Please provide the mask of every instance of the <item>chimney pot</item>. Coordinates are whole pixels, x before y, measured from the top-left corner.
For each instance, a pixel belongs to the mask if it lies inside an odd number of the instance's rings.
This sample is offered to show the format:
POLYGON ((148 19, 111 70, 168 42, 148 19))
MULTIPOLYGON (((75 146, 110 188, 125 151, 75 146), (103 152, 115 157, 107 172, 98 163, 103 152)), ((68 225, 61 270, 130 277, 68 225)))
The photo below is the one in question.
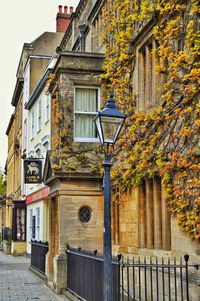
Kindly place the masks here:
POLYGON ((68 14, 68 6, 64 6, 64 13, 67 14, 68 14))
POLYGON ((62 5, 59 5, 58 9, 59 7, 59 13, 62 13, 62 5))
POLYGON ((73 7, 71 5, 70 10, 70 14, 74 13, 73 12, 73 7))

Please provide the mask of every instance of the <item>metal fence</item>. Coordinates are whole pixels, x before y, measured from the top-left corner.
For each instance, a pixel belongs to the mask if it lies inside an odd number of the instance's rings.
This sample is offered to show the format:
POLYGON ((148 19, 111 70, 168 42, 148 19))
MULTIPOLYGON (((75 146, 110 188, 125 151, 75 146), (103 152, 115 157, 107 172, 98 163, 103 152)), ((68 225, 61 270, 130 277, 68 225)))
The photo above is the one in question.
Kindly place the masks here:
MULTIPOLYGON (((69 248, 71 249, 67 249, 67 289, 77 296, 82 300, 93 301, 103 301, 103 258, 97 255, 97 251, 94 251, 94 253, 90 253, 81 251, 81 249, 73 249, 69 248)), ((119 262, 117 258, 113 258, 112 267, 113 284, 112 288, 113 300, 120 301, 120 266, 119 262)))
POLYGON ((188 271, 189 265, 188 263, 189 259, 189 255, 185 255, 184 259, 180 258, 179 259, 175 258, 174 259, 166 258, 148 257, 150 258, 142 257, 144 258, 139 257, 131 259, 132 260, 127 259, 127 260, 122 259, 121 264, 121 300, 124 301, 156 301, 189 301, 189 292, 188 271))
POLYGON ((8 227, 4 227, 2 230, 2 240, 11 240, 12 238, 12 229, 8 227))
POLYGON ((48 251, 48 242, 44 242, 33 240, 31 240, 31 267, 32 267, 40 272, 40 273, 45 274, 45 265, 46 255, 48 251))
MULTIPOLYGON (((113 287, 112 292, 114 301, 189 301, 189 290, 188 273, 189 267, 198 267, 194 265, 189 265, 189 256, 185 254, 184 258, 174 259, 169 258, 145 257, 135 257, 131 259, 124 259, 120 255, 113 260, 113 287)), ((67 289, 77 296, 82 300, 91 301, 103 301, 103 258, 98 256, 95 250, 93 254, 84 252, 79 249, 75 249, 67 248, 67 259, 68 263, 67 270, 67 289)))

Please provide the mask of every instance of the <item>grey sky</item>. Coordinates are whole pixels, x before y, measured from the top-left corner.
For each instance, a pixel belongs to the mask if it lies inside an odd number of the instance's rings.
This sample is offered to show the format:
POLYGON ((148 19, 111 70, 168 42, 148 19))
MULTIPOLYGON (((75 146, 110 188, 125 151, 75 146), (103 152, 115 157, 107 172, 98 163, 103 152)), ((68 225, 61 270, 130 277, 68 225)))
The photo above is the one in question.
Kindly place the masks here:
POLYGON ((14 1, 1 1, 0 8, 0 35, 1 39, 0 54, 1 61, 0 82, 0 167, 4 168, 7 156, 7 137, 5 134, 9 121, 10 117, 14 110, 11 104, 13 94, 16 80, 16 73, 19 60, 22 49, 24 43, 30 43, 41 34, 46 31, 54 32, 56 29, 56 15, 58 11, 58 6, 63 5, 76 7, 79 2, 79 0, 22 0, 14 1))

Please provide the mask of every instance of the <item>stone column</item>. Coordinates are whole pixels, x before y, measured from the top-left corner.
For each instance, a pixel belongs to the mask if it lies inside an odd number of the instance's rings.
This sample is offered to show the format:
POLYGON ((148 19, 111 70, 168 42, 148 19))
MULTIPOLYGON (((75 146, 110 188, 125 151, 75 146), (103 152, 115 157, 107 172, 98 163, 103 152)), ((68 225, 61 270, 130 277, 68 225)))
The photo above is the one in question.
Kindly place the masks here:
POLYGON ((145 49, 143 49, 139 51, 139 69, 138 67, 139 72, 138 76, 139 80, 139 91, 138 89, 139 95, 139 100, 138 109, 144 109, 145 105, 145 71, 146 73, 145 66, 145 49))
POLYGON ((138 202, 139 214, 139 247, 141 248, 145 248, 146 246, 146 212, 145 195, 145 185, 144 183, 138 187, 139 193, 137 194, 138 198, 138 202))
POLYGON ((100 45, 102 45, 102 40, 101 42, 102 36, 102 16, 100 13, 99 18, 99 40, 98 47, 98 51, 100 51, 100 45))
POLYGON ((151 50, 152 52, 151 45, 152 44, 150 44, 146 46, 145 51, 145 58, 146 62, 145 67, 145 107, 143 108, 148 109, 152 106, 152 55, 151 50))
MULTIPOLYGON (((155 55, 152 55, 152 94, 152 104, 155 108, 158 104, 159 94, 160 85, 159 84, 159 77, 156 73, 156 64, 157 59, 155 55)), ((154 39, 152 43, 152 48, 155 49, 156 47, 156 43, 154 39)))
POLYGON ((162 194, 161 198, 162 200, 162 248, 165 250, 170 250, 171 248, 171 227, 170 214, 167 209, 167 204, 166 202, 163 187, 161 192, 162 194))
POLYGON ((155 177, 153 181, 153 193, 154 211, 154 248, 157 249, 161 249, 162 247, 162 232, 161 213, 161 190, 160 179, 157 177, 155 177))
POLYGON ((146 228, 147 244, 147 248, 152 249, 154 246, 154 239, 153 230, 154 226, 153 213, 153 192, 152 181, 151 179, 147 179, 146 182, 146 228))
POLYGON ((51 286, 50 282, 53 281, 54 277, 54 257, 58 252, 58 199, 57 197, 53 197, 50 201, 49 220, 49 251, 46 256, 46 271, 47 281, 51 286))

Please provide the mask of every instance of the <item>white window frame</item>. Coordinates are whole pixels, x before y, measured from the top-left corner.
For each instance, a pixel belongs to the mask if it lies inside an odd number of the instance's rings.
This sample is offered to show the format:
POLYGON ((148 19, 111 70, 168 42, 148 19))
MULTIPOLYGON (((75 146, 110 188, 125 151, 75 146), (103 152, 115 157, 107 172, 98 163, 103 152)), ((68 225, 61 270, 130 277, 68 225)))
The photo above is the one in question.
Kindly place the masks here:
POLYGON ((35 237, 36 241, 39 241, 40 239, 40 207, 36 207, 35 222, 35 237))
POLYGON ((42 128, 42 102, 40 97, 37 104, 37 132, 39 132, 42 128))
POLYGON ((30 242, 32 238, 32 234, 33 222, 33 209, 29 209, 29 240, 30 242))
POLYGON ((24 133, 23 136, 23 150, 27 149, 27 143, 28 139, 27 134, 27 119, 24 120, 23 133, 24 133))
POLYGON ((34 125, 35 119, 34 121, 35 117, 34 110, 32 110, 31 113, 31 139, 33 139, 35 134, 35 123, 34 125))
POLYGON ((100 87, 96 86, 75 86, 74 89, 74 135, 74 141, 77 142, 99 142, 99 138, 85 138, 75 137, 75 127, 76 117, 76 113, 83 114, 90 114, 96 116, 97 112, 87 112, 87 113, 79 111, 75 111, 75 96, 76 90, 77 88, 86 89, 92 89, 97 90, 97 102, 98 102, 97 106, 99 107, 97 109, 99 112, 100 108, 100 87))
POLYGON ((50 94, 46 94, 45 97, 45 123, 47 123, 50 119, 50 94))

